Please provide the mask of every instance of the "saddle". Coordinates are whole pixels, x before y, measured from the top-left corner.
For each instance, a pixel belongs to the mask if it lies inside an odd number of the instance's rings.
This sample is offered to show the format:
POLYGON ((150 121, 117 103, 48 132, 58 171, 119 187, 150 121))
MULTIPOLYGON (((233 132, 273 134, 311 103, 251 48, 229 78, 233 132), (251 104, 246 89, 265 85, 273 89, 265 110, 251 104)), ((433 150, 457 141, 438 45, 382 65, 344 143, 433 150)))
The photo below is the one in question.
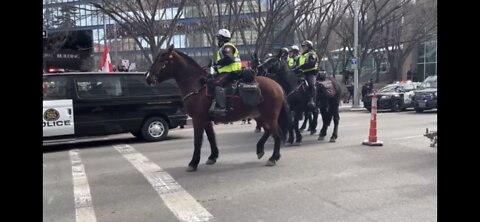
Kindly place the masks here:
POLYGON ((319 89, 323 91, 324 93, 330 97, 334 97, 336 94, 337 93, 333 84, 332 81, 327 79, 328 80, 321 81, 317 81, 317 85, 319 89))
MULTIPOLYGON (((217 100, 222 100, 218 102, 224 104, 228 101, 225 100, 231 100, 231 98, 240 98, 244 104, 251 106, 256 106, 264 100, 260 89, 259 84, 255 79, 255 74, 253 70, 249 69, 243 69, 241 75, 241 80, 235 80, 230 83, 226 84, 224 88, 218 87, 217 86, 215 91, 217 100)), ((205 92, 207 96, 213 96, 208 92, 208 88, 205 92)))
POLYGON ((239 82, 237 86, 237 91, 239 96, 244 104, 252 106, 256 106, 257 105, 263 101, 263 97, 261 93, 261 91, 259 87, 259 83, 254 80, 250 82, 239 82))

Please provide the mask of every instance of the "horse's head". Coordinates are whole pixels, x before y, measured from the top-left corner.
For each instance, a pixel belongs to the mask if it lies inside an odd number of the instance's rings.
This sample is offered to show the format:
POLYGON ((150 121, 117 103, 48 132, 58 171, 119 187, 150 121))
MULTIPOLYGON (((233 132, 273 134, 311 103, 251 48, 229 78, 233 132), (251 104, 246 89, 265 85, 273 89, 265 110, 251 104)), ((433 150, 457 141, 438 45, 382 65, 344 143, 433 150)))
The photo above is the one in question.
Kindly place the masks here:
POLYGON ((249 64, 250 68, 256 71, 258 70, 258 67, 261 62, 257 55, 257 53, 254 53, 254 54, 251 59, 249 64))
POLYGON ((281 60, 277 57, 271 57, 265 60, 266 61, 258 65, 259 74, 260 73, 277 73, 282 72, 287 70, 282 69, 282 65, 281 60))
POLYGON ((173 43, 167 50, 157 55, 152 65, 146 74, 147 83, 150 84, 156 84, 157 82, 161 82, 171 77, 174 73, 175 68, 174 68, 176 56, 174 52, 174 48, 173 43))

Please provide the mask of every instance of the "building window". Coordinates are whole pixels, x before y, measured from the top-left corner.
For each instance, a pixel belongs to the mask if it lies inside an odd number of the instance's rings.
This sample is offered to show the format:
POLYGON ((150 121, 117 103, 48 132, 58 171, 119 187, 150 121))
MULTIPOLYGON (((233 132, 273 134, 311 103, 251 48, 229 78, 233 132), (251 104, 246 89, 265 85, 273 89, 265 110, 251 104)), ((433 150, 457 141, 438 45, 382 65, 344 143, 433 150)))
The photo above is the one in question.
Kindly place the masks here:
POLYGON ((416 72, 415 77, 414 77, 416 81, 423 81, 427 76, 436 75, 437 75, 437 42, 438 41, 434 40, 433 41, 425 42, 426 43, 419 44, 417 52, 417 68, 416 72))

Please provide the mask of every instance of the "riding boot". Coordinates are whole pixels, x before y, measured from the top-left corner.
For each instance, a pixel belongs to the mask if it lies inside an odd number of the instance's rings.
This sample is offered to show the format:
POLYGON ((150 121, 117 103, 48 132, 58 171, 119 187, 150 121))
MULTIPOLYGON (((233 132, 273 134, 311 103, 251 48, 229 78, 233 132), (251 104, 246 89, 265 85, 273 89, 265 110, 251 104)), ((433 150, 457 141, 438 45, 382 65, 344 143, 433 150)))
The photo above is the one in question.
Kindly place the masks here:
POLYGON ((227 115, 226 114, 226 99, 225 92, 223 87, 218 86, 216 87, 215 88, 215 96, 216 106, 214 111, 216 115, 223 116, 227 115))

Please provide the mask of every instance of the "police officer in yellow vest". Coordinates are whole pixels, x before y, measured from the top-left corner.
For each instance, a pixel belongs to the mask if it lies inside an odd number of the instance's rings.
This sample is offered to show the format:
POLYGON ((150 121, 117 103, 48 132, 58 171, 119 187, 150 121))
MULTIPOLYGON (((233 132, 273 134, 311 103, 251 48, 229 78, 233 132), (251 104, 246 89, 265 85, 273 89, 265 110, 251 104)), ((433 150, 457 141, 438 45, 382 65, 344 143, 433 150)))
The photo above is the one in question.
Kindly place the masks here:
POLYGON ((318 72, 318 57, 313 48, 313 44, 310 40, 305 40, 301 45, 302 49, 302 53, 299 58, 298 62, 298 66, 291 70, 297 73, 298 71, 304 75, 308 83, 309 87, 309 93, 310 99, 308 103, 308 107, 312 109, 315 108, 316 94, 316 85, 315 87, 316 80, 316 76, 318 72))
POLYGON ((208 82, 209 90, 214 95, 215 99, 210 109, 211 112, 219 113, 221 115, 226 115, 226 110, 225 93, 223 87, 234 80, 239 78, 242 69, 241 65, 241 61, 238 50, 234 44, 230 43, 231 38, 231 34, 229 30, 225 29, 219 29, 217 36, 216 34, 218 45, 220 48, 217 53, 216 58, 215 66, 216 72, 213 76, 215 78, 210 78, 208 82), (219 85, 220 87, 215 87, 215 85, 219 85))
POLYGON ((299 47, 295 45, 293 45, 290 50, 289 53, 290 54, 288 60, 288 65, 290 69, 291 69, 297 66, 299 55, 299 47))

